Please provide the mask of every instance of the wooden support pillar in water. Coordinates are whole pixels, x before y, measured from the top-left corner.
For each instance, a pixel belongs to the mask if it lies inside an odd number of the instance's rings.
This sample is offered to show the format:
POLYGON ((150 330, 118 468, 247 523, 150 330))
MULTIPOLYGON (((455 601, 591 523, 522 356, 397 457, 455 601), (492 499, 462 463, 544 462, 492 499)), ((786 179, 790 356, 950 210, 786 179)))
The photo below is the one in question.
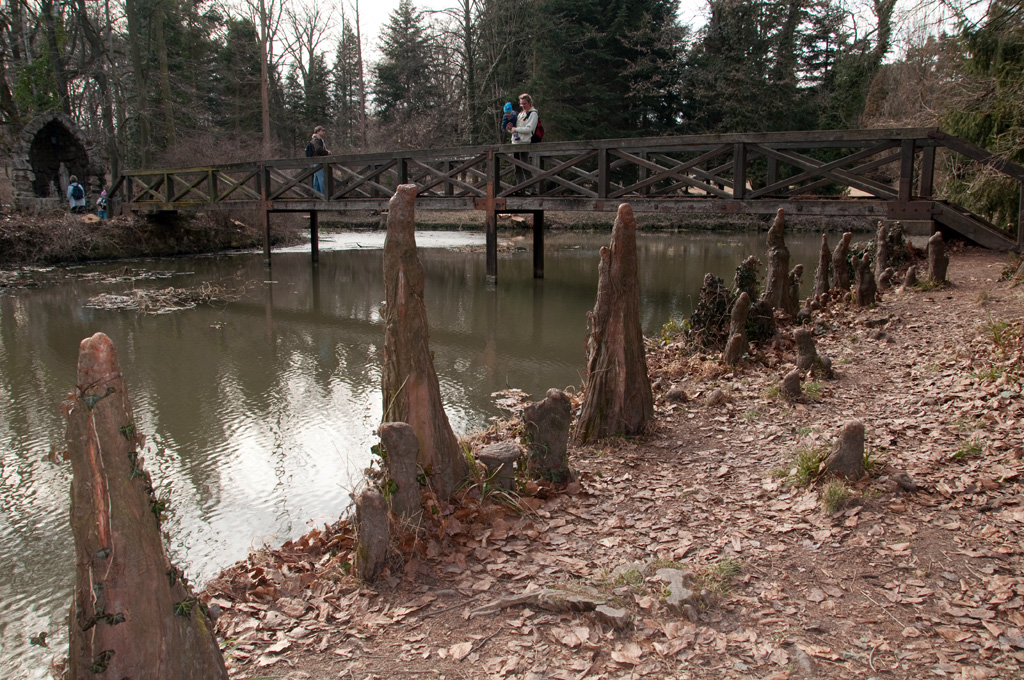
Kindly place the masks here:
POLYGON ((497 211, 492 208, 487 211, 485 228, 486 240, 486 277, 487 283, 495 283, 497 274, 497 211))
POLYGON ((309 217, 311 245, 311 258, 313 263, 317 263, 319 260, 318 225, 318 211, 312 210, 309 217))
POLYGON ((532 211, 533 219, 533 252, 534 278, 540 279, 544 278, 544 242, 543 238, 544 222, 544 210, 532 211))
POLYGON ((265 263, 269 266, 271 255, 270 219, 270 210, 263 210, 262 215, 262 221, 264 241, 264 255, 265 263))

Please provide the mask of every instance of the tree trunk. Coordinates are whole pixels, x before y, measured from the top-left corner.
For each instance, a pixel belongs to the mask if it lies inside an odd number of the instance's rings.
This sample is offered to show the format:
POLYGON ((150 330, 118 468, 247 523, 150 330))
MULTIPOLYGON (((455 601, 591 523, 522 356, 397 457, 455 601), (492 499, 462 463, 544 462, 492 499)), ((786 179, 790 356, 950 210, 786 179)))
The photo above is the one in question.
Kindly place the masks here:
POLYGON ((53 0, 44 0, 40 4, 40 11, 44 21, 47 46, 50 53, 53 74, 55 81, 57 93, 60 99, 60 111, 71 117, 70 96, 68 86, 64 55, 58 43, 56 22, 53 11, 53 0))
POLYGON ((360 148, 365 150, 367 146, 366 96, 366 90, 363 54, 361 38, 361 24, 358 0, 354 0, 355 23, 356 35, 357 63, 359 95, 360 106, 359 113, 360 137, 360 148))
POLYGON ((260 43, 261 75, 261 116, 262 144, 264 156, 269 155, 271 147, 270 87, 269 76, 269 66, 270 18, 265 0, 259 0, 260 43))
POLYGON ((179 570, 169 561, 161 539, 160 516, 165 510, 164 501, 155 496, 149 474, 144 471, 137 449, 143 441, 138 433, 113 344, 108 337, 99 332, 81 342, 74 399, 66 403, 68 452, 73 471, 71 520, 76 556, 76 585, 70 620, 70 645, 67 666, 69 680, 91 680, 98 677, 139 680, 187 680, 227 679, 227 674, 212 624, 179 570))
POLYGON ((160 76, 160 84, 161 106, 163 112, 165 139, 165 148, 173 148, 176 144, 176 134, 174 106, 170 83, 167 49, 164 34, 164 22, 165 18, 164 5, 165 0, 156 0, 152 20, 154 24, 156 44, 160 76))
MULTIPOLYGON (((112 65, 113 61, 107 58, 100 31, 93 26, 88 16, 84 0, 76 0, 77 12, 82 33, 89 45, 90 53, 90 59, 94 62, 93 77, 100 92, 101 100, 101 115, 103 126, 106 136, 107 150, 111 176, 115 180, 120 174, 120 164, 119 151, 114 123, 112 88, 106 72, 104 62, 112 65)), ((107 30, 110 30, 109 23, 109 8, 107 9, 108 23, 107 30)))
POLYGON ((135 0, 125 0, 125 6, 128 28, 128 41, 135 82, 136 103, 139 126, 141 163, 143 167, 149 167, 151 150, 149 124, 148 95, 146 89, 147 80, 143 61, 138 10, 135 0))
POLYGON ((636 224, 631 206, 621 203, 614 225, 610 247, 601 247, 597 297, 594 309, 588 315, 591 331, 587 343, 587 368, 581 412, 575 428, 575 439, 581 443, 613 435, 631 435, 643 433, 653 418, 653 395, 646 364, 644 342, 639 315, 640 301, 636 244, 636 224))
POLYGON ((390 203, 383 257, 385 290, 385 338, 382 382, 384 421, 408 423, 413 429, 419 442, 419 463, 435 493, 445 500, 456 490, 467 474, 467 464, 445 412, 429 346, 427 314, 423 298, 424 272, 417 254, 414 230, 416 184, 400 185, 390 203))

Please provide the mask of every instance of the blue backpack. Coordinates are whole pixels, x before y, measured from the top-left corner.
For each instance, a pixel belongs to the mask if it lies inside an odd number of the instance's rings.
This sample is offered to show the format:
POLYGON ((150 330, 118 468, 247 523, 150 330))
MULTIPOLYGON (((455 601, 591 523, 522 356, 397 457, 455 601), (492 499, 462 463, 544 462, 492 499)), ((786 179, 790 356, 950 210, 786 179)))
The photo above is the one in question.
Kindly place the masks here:
POLYGON ((71 196, 75 201, 84 199, 85 195, 83 187, 78 183, 74 183, 71 188, 71 196))

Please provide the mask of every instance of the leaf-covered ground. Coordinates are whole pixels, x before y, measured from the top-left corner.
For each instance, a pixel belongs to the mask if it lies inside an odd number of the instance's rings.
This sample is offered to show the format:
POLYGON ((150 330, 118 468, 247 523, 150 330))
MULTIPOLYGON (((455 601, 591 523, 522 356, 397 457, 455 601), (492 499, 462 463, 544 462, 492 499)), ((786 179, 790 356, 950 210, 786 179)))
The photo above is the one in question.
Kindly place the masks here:
MULTIPOLYGON (((1024 403, 1021 392, 1024 288, 1000 280, 1006 257, 968 249, 951 256, 950 286, 932 290, 886 291, 877 307, 864 312, 840 303, 813 318, 818 351, 832 359, 837 379, 803 382, 807 397, 793 404, 779 399, 777 385, 795 359, 791 342, 777 343, 731 371, 711 356, 689 356, 676 344, 653 346, 648 359, 656 386, 657 428, 648 438, 611 440, 569 451, 578 480, 562 490, 534 486, 513 500, 473 487, 437 521, 395 539, 396 555, 385 578, 370 587, 348 576, 352 538, 346 521, 314 531, 299 541, 255 553, 208 585, 206 597, 221 613, 217 623, 232 677, 272 678, 772 678, 1024 678, 1024 578, 1022 574, 1024 403), (859 418, 866 425, 869 478, 848 486, 815 477, 816 464, 844 422, 859 418), (665 394, 679 385, 689 398, 668 403, 665 394)), ((480 439, 511 436, 497 428, 480 439)))

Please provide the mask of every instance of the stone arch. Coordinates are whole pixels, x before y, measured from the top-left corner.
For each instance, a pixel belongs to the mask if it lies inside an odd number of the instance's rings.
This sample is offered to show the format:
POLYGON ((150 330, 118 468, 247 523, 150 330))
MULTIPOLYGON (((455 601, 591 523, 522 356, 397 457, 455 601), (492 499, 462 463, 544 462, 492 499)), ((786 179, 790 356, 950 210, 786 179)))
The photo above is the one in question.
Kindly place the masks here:
POLYGON ((35 117, 23 128, 15 158, 13 178, 15 204, 21 209, 37 210, 45 208, 59 207, 65 203, 65 194, 69 176, 75 175, 85 188, 90 202, 98 195, 105 181, 105 171, 96 149, 70 117, 60 111, 49 111, 35 117))

